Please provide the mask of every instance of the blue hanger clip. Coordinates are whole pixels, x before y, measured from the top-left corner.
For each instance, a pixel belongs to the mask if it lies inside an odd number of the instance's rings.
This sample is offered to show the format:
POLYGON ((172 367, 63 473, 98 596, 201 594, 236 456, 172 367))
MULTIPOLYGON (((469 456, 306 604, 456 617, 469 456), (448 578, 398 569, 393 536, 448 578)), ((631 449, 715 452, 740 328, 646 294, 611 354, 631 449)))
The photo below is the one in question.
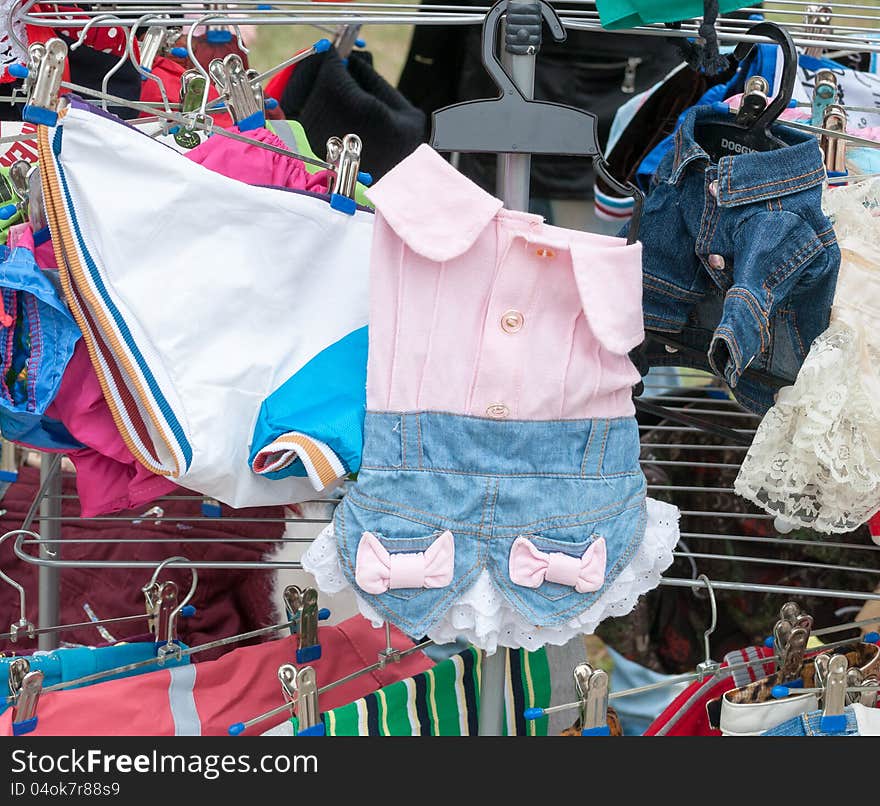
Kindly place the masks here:
POLYGON ((177 58, 187 58, 188 54, 187 48, 179 46, 171 47, 170 54, 177 58))
POLYGON ((330 207, 347 215, 354 215, 357 209, 357 204, 354 199, 348 197, 341 194, 332 193, 330 197, 330 207))
POLYGON ((29 68, 25 65, 17 63, 14 63, 8 66, 8 71, 11 76, 23 79, 28 77, 30 73, 29 68))
POLYGON ((206 41, 215 44, 226 44, 232 41, 233 35, 231 31, 227 29, 209 29, 206 34, 206 41))
POLYGON ((327 38, 322 38, 314 43, 313 48, 315 53, 322 53, 328 51, 333 44, 327 38))
POLYGON ((266 122, 263 110, 259 110, 237 122, 236 126, 240 132, 248 131, 262 127, 264 127, 266 122))
POLYGON ((5 221, 10 219, 18 212, 18 208, 16 204, 10 203, 0 207, 0 219, 5 221))
POLYGON ((13 736, 19 736, 27 734, 33 731, 37 727, 38 717, 35 716, 29 719, 18 722, 13 722, 12 724, 13 736))
POLYGON ((201 508, 202 515, 205 517, 218 518, 222 516, 222 508, 220 503, 214 499, 206 497, 202 499, 201 508))

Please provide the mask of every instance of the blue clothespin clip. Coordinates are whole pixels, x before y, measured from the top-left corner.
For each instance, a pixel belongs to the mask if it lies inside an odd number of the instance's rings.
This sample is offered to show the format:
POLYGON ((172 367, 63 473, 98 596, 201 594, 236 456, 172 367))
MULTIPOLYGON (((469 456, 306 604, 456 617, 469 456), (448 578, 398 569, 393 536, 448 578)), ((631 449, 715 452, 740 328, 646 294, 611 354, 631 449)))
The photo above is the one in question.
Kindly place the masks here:
POLYGON ((222 510, 220 502, 215 499, 207 497, 203 497, 201 504, 201 512, 204 517, 219 518, 222 516, 222 510))
POLYGON ((298 647, 296 655, 297 664, 308 663, 321 658, 321 648, 318 637, 318 621, 329 619, 330 611, 325 608, 318 610, 318 594, 314 588, 301 589, 297 586, 291 585, 286 587, 283 594, 288 620, 297 622, 289 628, 291 635, 298 634, 298 647))
POLYGON ((354 215, 357 205, 354 198, 356 185, 362 175, 359 171, 362 144, 360 138, 353 134, 348 134, 344 138, 332 137, 327 141, 327 161, 333 166, 334 178, 332 183, 330 204, 332 208, 349 215, 354 215))
POLYGON ((54 126, 57 121, 58 94, 60 89, 68 49, 66 43, 57 38, 53 38, 43 45, 37 42, 29 48, 29 62, 25 79, 25 83, 30 93, 22 112, 22 119, 28 122, 50 126, 54 126))
POLYGON ((830 734, 838 734, 846 731, 846 719, 845 712, 847 675, 849 664, 846 655, 835 655, 830 659, 825 687, 822 715, 820 719, 820 727, 823 733, 830 734))
POLYGON ((581 704, 579 709, 581 732, 581 736, 610 736, 610 731, 607 722, 607 717, 609 686, 609 679, 607 673, 600 669, 595 669, 588 663, 584 662, 577 665, 574 670, 574 676, 576 692, 581 704))
POLYGON ((42 671, 30 671, 22 678, 20 688, 14 693, 16 697, 12 721, 13 736, 24 735, 31 732, 37 727, 38 719, 36 711, 43 686, 44 675, 42 671))

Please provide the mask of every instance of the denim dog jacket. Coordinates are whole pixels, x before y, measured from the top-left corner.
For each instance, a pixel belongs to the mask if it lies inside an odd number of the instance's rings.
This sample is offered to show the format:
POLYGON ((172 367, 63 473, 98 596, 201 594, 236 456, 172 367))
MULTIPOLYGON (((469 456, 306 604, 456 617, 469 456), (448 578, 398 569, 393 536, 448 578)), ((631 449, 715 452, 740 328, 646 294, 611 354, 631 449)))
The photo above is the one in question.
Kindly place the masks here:
POLYGON ((641 221, 640 238, 643 244, 645 329, 673 335, 696 353, 668 354, 662 347, 644 356, 649 365, 683 365, 711 371, 726 381, 744 407, 761 414, 772 405, 776 388, 766 375, 793 382, 814 338, 826 329, 841 256, 830 220, 821 211, 821 195, 825 172, 821 151, 814 136, 781 126, 774 127, 774 134, 789 145, 772 151, 743 153, 732 143, 730 153, 714 161, 698 142, 701 126, 730 117, 711 106, 699 106, 687 113, 674 136, 675 147, 659 164, 641 221))

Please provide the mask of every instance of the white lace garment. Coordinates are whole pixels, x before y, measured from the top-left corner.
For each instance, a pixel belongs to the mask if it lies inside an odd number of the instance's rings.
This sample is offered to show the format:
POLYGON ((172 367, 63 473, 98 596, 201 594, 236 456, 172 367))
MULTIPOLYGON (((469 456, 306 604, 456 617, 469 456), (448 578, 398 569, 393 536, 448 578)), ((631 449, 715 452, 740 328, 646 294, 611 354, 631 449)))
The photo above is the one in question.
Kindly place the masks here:
MULTIPOLYGON (((679 539, 679 510, 675 506, 648 498, 646 534, 633 558, 596 601, 576 618, 556 627, 535 627, 510 606, 484 570, 477 580, 427 633, 438 644, 450 643, 460 637, 491 654, 500 646, 535 650, 547 644, 563 645, 575 636, 591 634, 605 618, 624 616, 633 609, 639 597, 657 586, 662 573, 673 561, 673 551, 679 539)), ((303 568, 315 577, 318 589, 327 594, 334 594, 351 587, 339 564, 334 530, 331 522, 318 536, 302 558, 303 568)), ((357 601, 360 612, 377 627, 385 620, 358 594, 357 601)))
POLYGON ((734 485, 737 492, 776 517, 779 528, 806 527, 827 533, 850 532, 880 510, 880 221, 874 214, 879 182, 826 191, 822 206, 833 221, 842 256, 829 327, 813 343, 793 386, 780 389, 776 403, 763 418, 734 485))

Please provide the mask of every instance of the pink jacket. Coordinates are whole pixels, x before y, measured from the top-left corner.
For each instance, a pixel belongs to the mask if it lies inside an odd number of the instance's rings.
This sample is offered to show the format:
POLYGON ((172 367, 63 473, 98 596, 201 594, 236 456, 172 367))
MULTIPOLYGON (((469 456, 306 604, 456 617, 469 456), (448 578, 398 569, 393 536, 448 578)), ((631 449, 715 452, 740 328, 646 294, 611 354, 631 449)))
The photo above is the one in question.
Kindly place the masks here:
POLYGON ((371 305, 367 394, 367 410, 390 411, 433 410, 480 417, 523 419, 570 419, 633 416, 631 389, 640 376, 626 354, 643 341, 641 244, 627 245, 623 239, 547 226, 539 216, 503 210, 501 201, 484 192, 424 144, 366 192, 377 211, 371 258, 371 305))

